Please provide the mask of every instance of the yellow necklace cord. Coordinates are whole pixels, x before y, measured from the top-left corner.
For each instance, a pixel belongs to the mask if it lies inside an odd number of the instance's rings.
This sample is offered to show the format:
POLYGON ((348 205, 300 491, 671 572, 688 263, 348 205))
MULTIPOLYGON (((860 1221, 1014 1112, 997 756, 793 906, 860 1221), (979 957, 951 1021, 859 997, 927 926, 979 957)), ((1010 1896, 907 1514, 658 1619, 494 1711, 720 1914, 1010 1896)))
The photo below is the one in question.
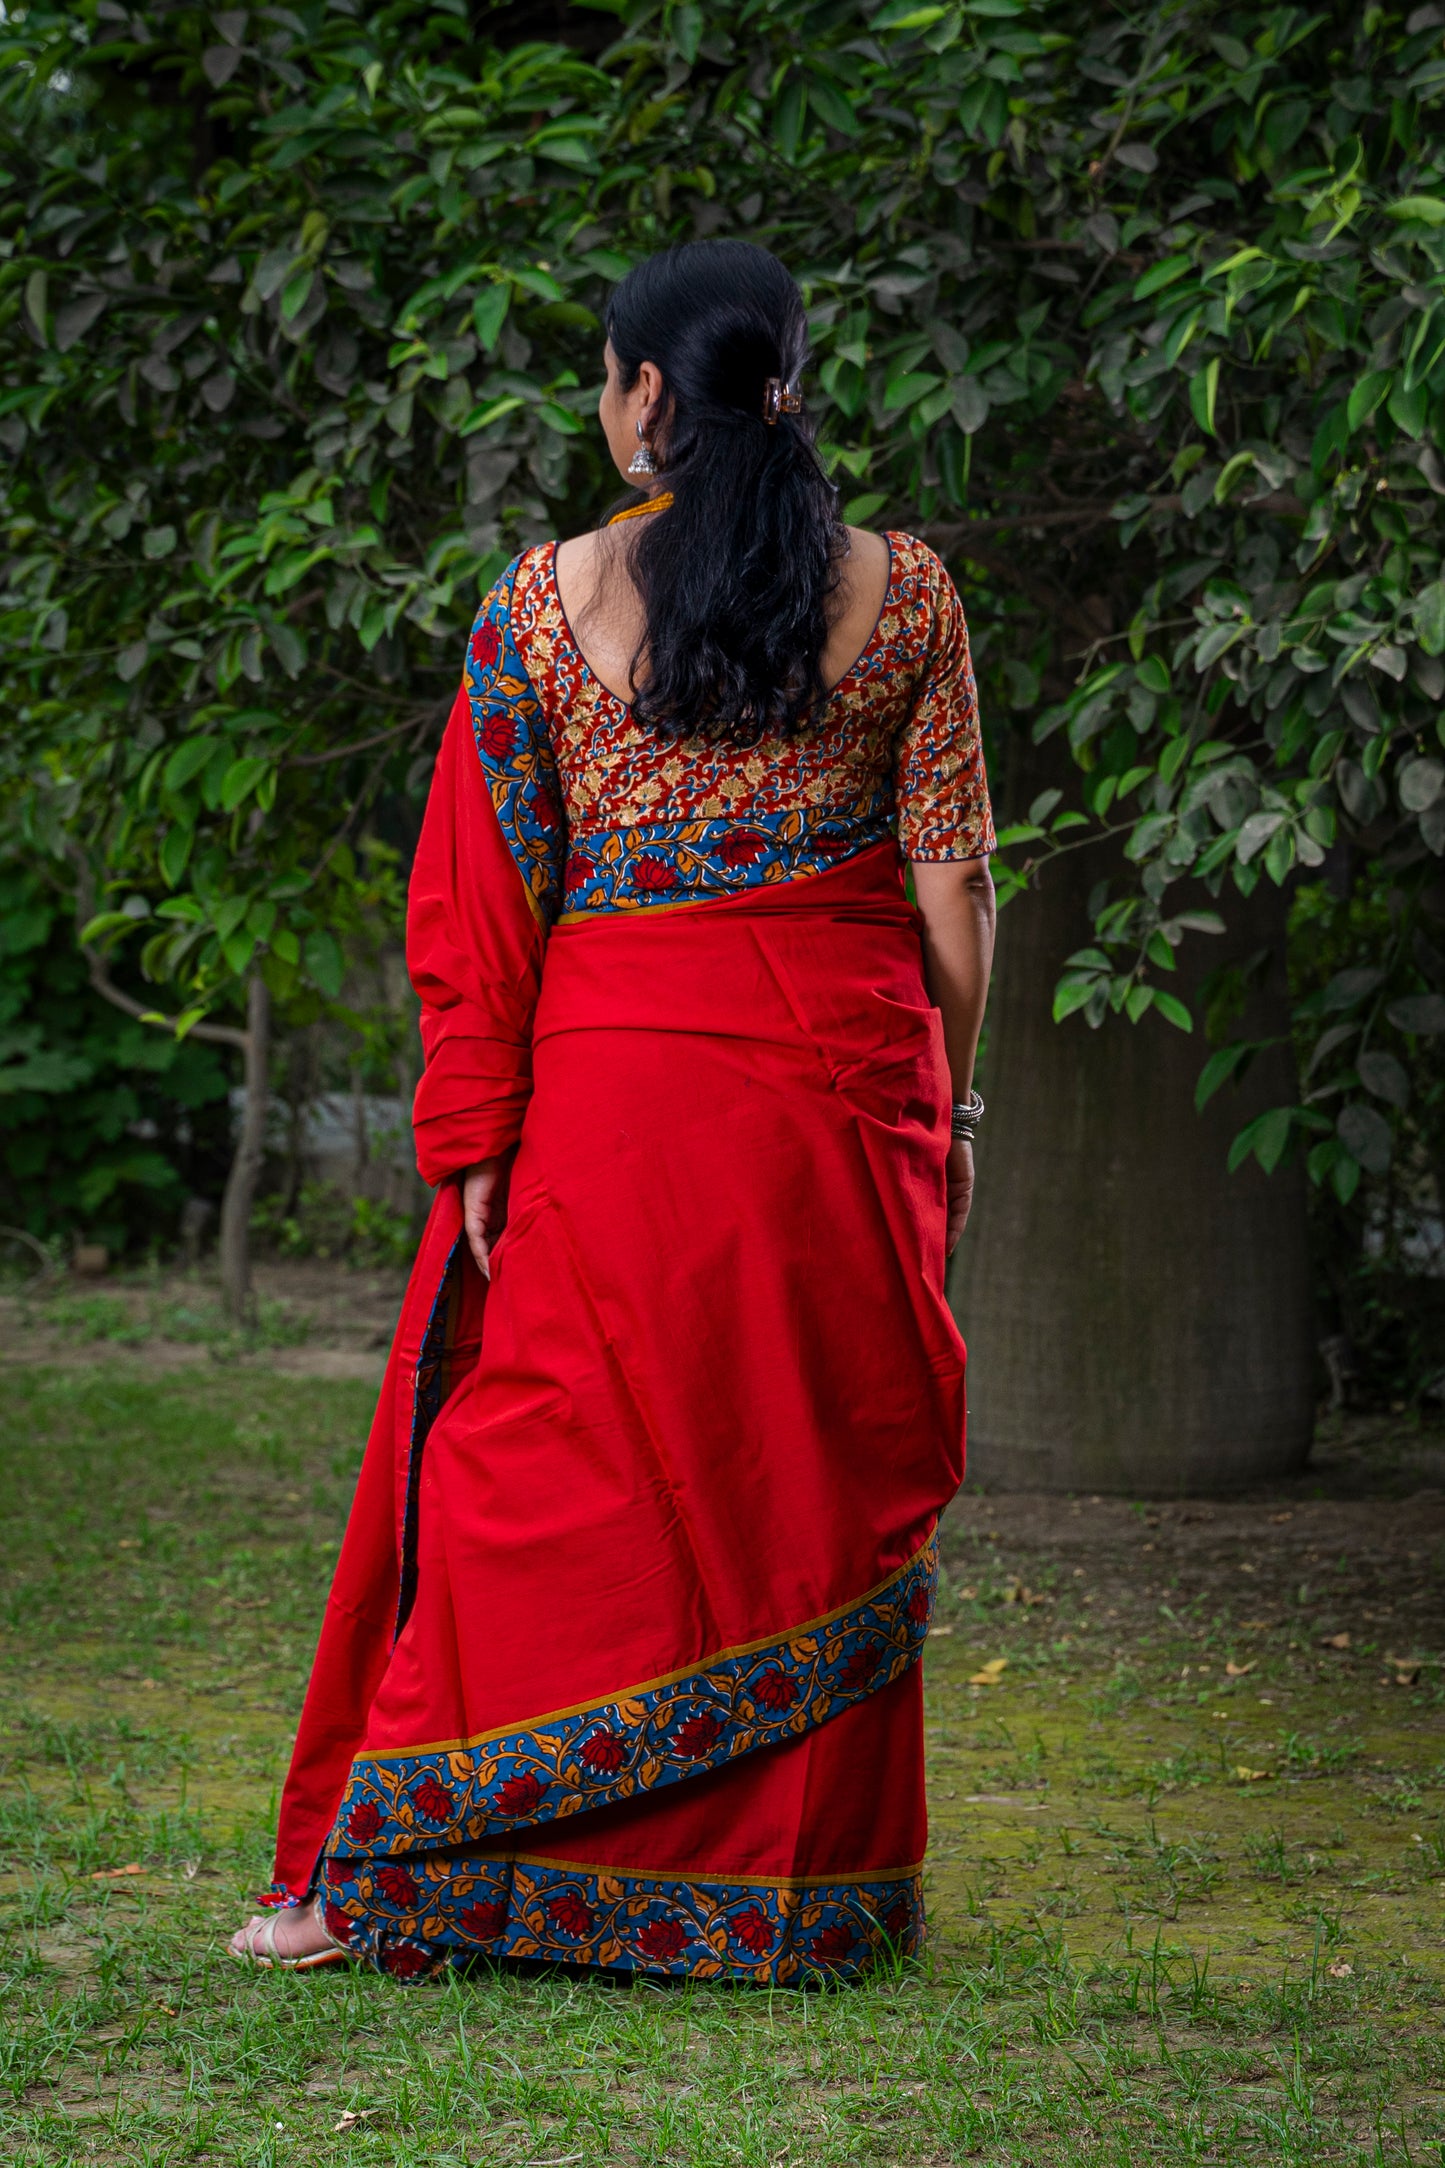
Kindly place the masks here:
POLYGON ((672 492, 661 492, 637 505, 623 509, 609 521, 610 525, 664 510, 671 506, 674 500, 672 492))

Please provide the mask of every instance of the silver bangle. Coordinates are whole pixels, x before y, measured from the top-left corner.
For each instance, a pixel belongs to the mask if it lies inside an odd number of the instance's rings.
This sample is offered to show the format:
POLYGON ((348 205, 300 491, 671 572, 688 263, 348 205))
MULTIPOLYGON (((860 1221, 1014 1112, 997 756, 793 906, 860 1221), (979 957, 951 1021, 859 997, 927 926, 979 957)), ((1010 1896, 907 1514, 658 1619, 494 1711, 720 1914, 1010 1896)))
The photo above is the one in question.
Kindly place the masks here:
POLYGON ((972 1141, 981 1118, 985 1111, 984 1102, 976 1090, 971 1090, 970 1098, 963 1102, 953 1102, 951 1106, 951 1133, 953 1141, 972 1141))

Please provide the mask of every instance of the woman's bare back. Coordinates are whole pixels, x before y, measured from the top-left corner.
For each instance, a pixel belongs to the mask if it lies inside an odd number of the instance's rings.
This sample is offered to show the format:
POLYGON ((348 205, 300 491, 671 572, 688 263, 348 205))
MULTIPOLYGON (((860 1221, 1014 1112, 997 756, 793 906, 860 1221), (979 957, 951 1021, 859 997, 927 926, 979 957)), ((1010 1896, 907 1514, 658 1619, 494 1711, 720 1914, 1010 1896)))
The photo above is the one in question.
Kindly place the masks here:
MULTIPOLYGON (((592 532, 558 544, 555 569, 557 588, 577 647, 595 677, 621 700, 631 699, 630 666, 644 632, 642 602, 619 560, 632 538, 625 528, 592 532)), ((822 678, 830 688, 846 674, 867 645, 883 607, 888 588, 890 552, 883 535, 849 527, 849 552, 844 560, 828 638, 822 657, 822 678)))

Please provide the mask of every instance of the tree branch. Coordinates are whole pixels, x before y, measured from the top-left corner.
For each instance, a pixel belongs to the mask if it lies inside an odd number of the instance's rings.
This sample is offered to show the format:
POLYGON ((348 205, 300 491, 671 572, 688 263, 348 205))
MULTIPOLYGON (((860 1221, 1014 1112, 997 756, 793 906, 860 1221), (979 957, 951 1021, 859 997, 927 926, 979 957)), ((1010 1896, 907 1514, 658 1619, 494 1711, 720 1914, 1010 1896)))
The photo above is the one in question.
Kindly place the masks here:
MULTIPOLYGON (((81 939, 81 931, 94 915, 95 887, 89 865, 76 853, 72 859, 76 872, 76 911, 77 945, 85 961, 93 989, 114 1006, 138 1021, 149 1022, 178 1036, 178 1018, 162 1017, 116 985, 99 953, 81 939)), ((241 1028, 200 1021, 190 1026, 186 1035, 208 1042, 233 1046, 245 1051, 250 1043, 249 1034, 241 1028)))
POLYGON ((417 728, 415 721, 407 721, 353 743, 314 754, 292 756, 284 765, 293 768, 317 767, 369 750, 417 728))

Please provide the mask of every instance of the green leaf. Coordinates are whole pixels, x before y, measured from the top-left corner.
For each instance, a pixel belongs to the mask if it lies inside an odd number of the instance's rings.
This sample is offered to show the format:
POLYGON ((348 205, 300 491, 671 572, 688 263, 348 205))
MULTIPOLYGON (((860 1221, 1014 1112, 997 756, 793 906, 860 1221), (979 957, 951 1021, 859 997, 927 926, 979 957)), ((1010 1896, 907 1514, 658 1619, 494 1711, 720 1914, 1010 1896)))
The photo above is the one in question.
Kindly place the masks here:
POLYGON ((1409 1079, 1403 1066, 1395 1057, 1384 1051, 1367 1051, 1359 1055, 1356 1065, 1360 1081, 1373 1095, 1402 1110, 1408 1105, 1410 1096, 1409 1079))
POLYGON ((1266 1174, 1272 1173, 1282 1158, 1290 1140, 1293 1123, 1292 1110, 1286 1106, 1269 1110, 1253 1124, 1255 1156, 1266 1174))
POLYGON ((779 145, 789 163, 796 159, 801 138, 806 110, 807 92, 803 78, 794 72, 788 79, 776 103, 774 125, 779 145))
POLYGON ((519 395, 509 394, 475 406, 460 426, 458 434, 464 438, 522 407, 525 403, 519 395))
POLYGON ((1428 656, 1435 657, 1445 653, 1445 581, 1437 580, 1424 588, 1416 598, 1414 608, 1415 627, 1420 646, 1428 656))
POLYGON ((534 294, 537 298, 550 302, 562 301, 565 297, 563 289, 551 275, 535 266, 525 266, 512 269, 509 274, 515 285, 534 294))
POLYGON ((1057 1023, 1083 1007, 1092 997, 1097 982, 1093 977, 1086 979, 1066 979, 1061 981, 1055 992, 1052 1007, 1053 1020, 1057 1023))
POLYGON ((315 929, 305 936, 304 955, 307 972, 322 993, 333 999, 340 995, 344 973, 342 953, 334 937, 323 929, 315 929))
POLYGON ((1429 385, 1423 381, 1407 392, 1403 380, 1395 379, 1386 403, 1386 411, 1403 433, 1414 439, 1420 438, 1424 432, 1428 412, 1429 398, 1429 385))
POLYGON ((1385 1012, 1389 1021, 1399 1029, 1412 1035, 1433 1035, 1445 1033, 1445 996, 1437 994, 1422 994, 1402 997, 1388 1003, 1385 1012))
POLYGON ((888 380, 884 391, 883 404, 885 412, 899 411, 918 401, 928 392, 938 387, 943 380, 936 375, 925 372, 908 372, 888 380))
POLYGON ((1347 1205, 1353 1197, 1358 1187, 1362 1172, 1361 1165, 1342 1149, 1334 1162, 1331 1174, 1331 1180, 1339 1201, 1347 1205))
POLYGON ((1252 1153, 1268 1174, 1277 1166, 1289 1142, 1293 1123, 1293 1109, 1275 1107, 1246 1125, 1232 1141, 1227 1158, 1228 1171, 1234 1173, 1252 1153))
POLYGON ((166 790, 178 793, 203 771, 219 748, 221 741, 208 735, 183 740, 168 757, 163 773, 163 785, 166 790))
POLYGON ((1405 196, 1386 208, 1386 215, 1397 220, 1408 220, 1435 226, 1445 224, 1445 199, 1427 195, 1405 196))
POLYGON ((228 967, 235 976, 240 977, 247 971, 256 947, 256 935, 248 929, 243 929, 221 941, 221 950, 228 967))
POLYGON ((1220 369, 1220 358, 1216 356, 1190 378, 1189 389, 1191 410, 1198 426, 1208 435, 1216 435, 1215 415, 1220 369))
POLYGON ((194 841, 194 829, 177 823, 169 827, 158 854, 160 870, 168 886, 174 888, 184 872, 194 841))
POLYGON ((1255 465, 1255 454, 1250 450, 1243 450, 1233 455, 1223 466, 1214 485, 1213 498, 1216 504, 1225 504, 1234 487, 1255 465))
POLYGON ((47 338, 47 302, 48 284, 46 271, 37 269, 30 273, 25 282, 24 295, 25 310, 43 346, 47 338))
POLYGON ((898 32, 927 28, 946 17, 950 9, 940 5, 918 5, 915 0, 890 0, 872 19, 871 28, 876 32, 887 30, 898 32))
POLYGON ((1362 1102, 1354 1102, 1345 1106, 1338 1117, 1337 1128, 1341 1140, 1351 1155, 1369 1173, 1382 1174, 1388 1170, 1393 1153, 1393 1138, 1388 1122, 1372 1107, 1362 1102))
POLYGON ((472 310, 473 323, 477 338, 484 351, 490 353, 495 349, 509 309, 512 289, 509 283, 499 282, 484 289, 474 300, 472 310))
POLYGON ((965 374, 953 384, 950 404, 953 417, 966 437, 976 434, 988 417, 990 403, 986 393, 976 377, 965 374))
POLYGON ((1182 1031, 1188 1033, 1193 1031, 1193 1018, 1187 1006, 1177 997, 1163 989, 1155 989, 1154 1003, 1159 1012, 1169 1022, 1182 1031))
POLYGON ((1161 656, 1150 654, 1141 658, 1136 668, 1136 676, 1139 683, 1157 696, 1167 695, 1171 686, 1170 671, 1161 656))
POLYGON ((1196 1086, 1194 1100, 1196 1111, 1201 1111, 1217 1090, 1246 1064, 1256 1049, 1250 1042, 1237 1042, 1217 1050, 1207 1059, 1196 1086))
POLYGON ((1192 268, 1193 258, 1189 253, 1174 255, 1152 266, 1139 277, 1133 288, 1133 298, 1136 302, 1147 298, 1176 281, 1192 268))
POLYGON ((1351 434, 1359 429, 1385 397, 1392 383, 1392 373, 1387 370, 1377 370, 1368 373, 1358 381, 1347 400, 1347 421, 1351 434))
POLYGON ((220 808, 225 813, 233 812, 271 769, 272 765, 268 759, 256 757, 244 757, 234 761, 227 769, 220 790, 220 808))
POLYGON ((1259 812, 1249 816, 1241 825, 1236 845, 1236 854, 1241 864, 1248 864, 1265 846, 1283 824, 1286 816, 1277 812, 1259 812))
POLYGON ((810 73, 808 77, 808 93, 810 106, 826 124, 847 137, 856 137, 860 132, 859 123, 851 105, 830 82, 810 73))

